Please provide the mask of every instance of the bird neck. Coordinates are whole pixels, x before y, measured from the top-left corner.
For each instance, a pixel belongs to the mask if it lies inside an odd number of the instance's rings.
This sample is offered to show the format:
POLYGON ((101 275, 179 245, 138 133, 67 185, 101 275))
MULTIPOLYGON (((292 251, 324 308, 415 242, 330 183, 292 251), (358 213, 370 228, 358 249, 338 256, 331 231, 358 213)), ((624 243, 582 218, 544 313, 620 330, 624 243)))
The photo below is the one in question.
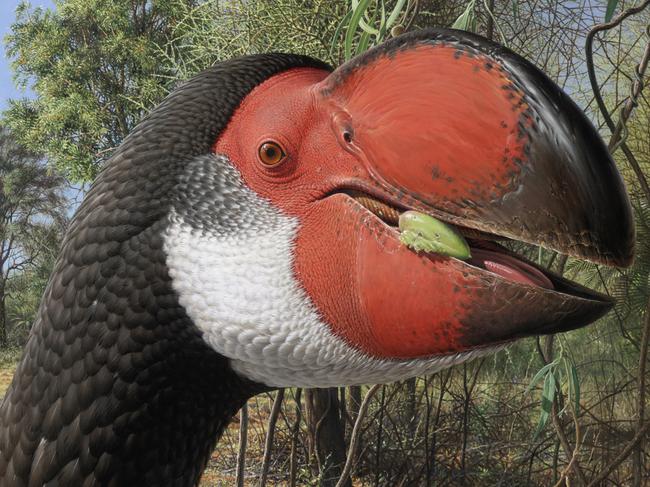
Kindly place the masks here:
POLYGON ((83 265, 84 248, 66 248, 48 288, 22 360, 0 410, 0 485, 43 485, 54 480, 63 485, 196 485, 217 440, 232 417, 248 398, 262 390, 262 386, 241 378, 231 370, 227 360, 209 348, 178 302, 165 267, 157 230, 152 229, 138 236, 141 242, 110 257, 110 249, 94 249, 102 261, 83 265))

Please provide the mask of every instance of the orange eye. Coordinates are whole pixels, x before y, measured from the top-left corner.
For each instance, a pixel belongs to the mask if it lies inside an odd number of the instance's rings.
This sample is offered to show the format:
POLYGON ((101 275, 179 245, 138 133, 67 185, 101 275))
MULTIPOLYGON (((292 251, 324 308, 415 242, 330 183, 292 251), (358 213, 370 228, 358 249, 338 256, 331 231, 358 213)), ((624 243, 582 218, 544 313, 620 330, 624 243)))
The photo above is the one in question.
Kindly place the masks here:
POLYGON ((259 158, 261 162, 265 165, 270 166, 274 166, 280 163, 286 156, 286 154, 282 148, 278 143, 271 141, 267 141, 262 144, 259 149, 259 158))

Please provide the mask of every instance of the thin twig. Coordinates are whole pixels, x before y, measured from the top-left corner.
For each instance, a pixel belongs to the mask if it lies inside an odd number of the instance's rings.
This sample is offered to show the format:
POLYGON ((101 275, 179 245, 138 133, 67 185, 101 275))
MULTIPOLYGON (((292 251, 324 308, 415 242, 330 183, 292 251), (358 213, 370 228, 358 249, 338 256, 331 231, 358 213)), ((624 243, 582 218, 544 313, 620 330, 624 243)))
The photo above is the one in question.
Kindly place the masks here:
POLYGON ((296 478, 297 464, 296 459, 298 435, 300 428, 300 423, 302 418, 301 401, 302 388, 298 388, 295 392, 295 397, 294 395, 296 418, 292 429, 291 436, 290 470, 290 477, 289 486, 294 487, 296 484, 296 478))
MULTIPOLYGON (((637 430, 641 430, 645 421, 645 404, 647 399, 646 394, 646 370, 648 351, 650 339, 650 298, 646 306, 643 332, 640 350, 637 384, 638 382, 638 403, 637 407, 638 411, 637 426, 637 430)), ((635 480, 638 480, 637 484, 640 485, 641 472, 638 471, 642 465, 643 437, 642 437, 637 448, 635 461, 636 465, 635 480)))
POLYGON ((637 432, 627 445, 611 463, 604 469, 601 472, 587 487, 595 487, 600 485, 618 465, 624 461, 629 455, 631 451, 645 436, 650 430, 650 421, 644 424, 637 432))
MULTIPOLYGON (((638 13, 645 9, 650 4, 650 0, 646 0, 638 6, 627 9, 610 22, 596 25, 587 34, 585 43, 586 59, 588 75, 594 96, 601 113, 612 134, 616 133, 616 126, 607 109, 601 94, 596 77, 595 72, 593 58, 593 42, 595 35, 599 32, 611 29, 617 26, 624 20, 630 16, 638 13)), ((648 201, 650 201, 650 187, 644 174, 636 158, 625 142, 623 141, 620 146, 635 174, 648 201)))
POLYGON ((354 426, 352 433, 346 461, 342 473, 335 487, 343 487, 346 483, 352 469, 356 452, 356 448, 360 435, 362 421, 366 414, 370 401, 374 395, 381 386, 380 384, 375 384, 367 392, 361 404, 354 426))
POLYGON ((248 416, 248 408, 247 404, 244 404, 240 411, 239 445, 237 459, 236 483, 237 487, 244 487, 245 461, 245 455, 247 444, 248 416))
POLYGON ((609 148, 612 153, 625 141, 625 135, 622 137, 620 134, 626 134, 627 130, 626 124, 631 116, 633 110, 638 104, 638 99, 644 87, 643 77, 647 69, 650 58, 650 25, 646 29, 648 40, 642 59, 635 69, 635 79, 631 86, 630 95, 625 104, 620 111, 621 115, 609 144, 609 148))
POLYGON ((558 481, 553 487, 560 487, 562 483, 567 476, 569 472, 573 467, 577 460, 580 449, 582 445, 582 438, 580 430, 579 423, 574 410, 570 407, 575 427, 575 444, 571 458, 569 462, 563 470, 560 476, 558 481))
POLYGON ((267 434, 265 439, 265 443, 259 487, 264 487, 267 480, 274 435, 277 421, 281 408, 284 397, 285 389, 279 389, 276 394, 272 407, 268 422, 267 434))
MULTIPOLYGON (((558 413, 559 404, 557 395, 561 392, 557 391, 554 395, 551 411, 551 420, 559 440, 566 456, 572 460, 569 463, 571 468, 578 478, 580 485, 586 485, 588 481, 577 459, 573 453, 575 449, 571 447, 558 413)), ((542 358, 545 364, 551 363, 553 356, 553 351, 554 335, 550 335, 546 337, 545 349, 543 352, 539 346, 538 350, 542 354, 542 358)))

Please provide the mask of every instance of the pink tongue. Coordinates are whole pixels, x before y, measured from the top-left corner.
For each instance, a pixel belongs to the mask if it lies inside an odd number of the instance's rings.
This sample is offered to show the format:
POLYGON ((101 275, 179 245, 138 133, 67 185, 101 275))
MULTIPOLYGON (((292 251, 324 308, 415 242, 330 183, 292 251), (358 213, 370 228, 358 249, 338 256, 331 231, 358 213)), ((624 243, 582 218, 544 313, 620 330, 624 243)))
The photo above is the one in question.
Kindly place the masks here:
POLYGON ((550 280, 539 270, 525 263, 505 254, 495 252, 483 249, 471 248, 472 257, 468 262, 473 265, 483 268, 506 279, 519 283, 550 289, 555 288, 550 280))

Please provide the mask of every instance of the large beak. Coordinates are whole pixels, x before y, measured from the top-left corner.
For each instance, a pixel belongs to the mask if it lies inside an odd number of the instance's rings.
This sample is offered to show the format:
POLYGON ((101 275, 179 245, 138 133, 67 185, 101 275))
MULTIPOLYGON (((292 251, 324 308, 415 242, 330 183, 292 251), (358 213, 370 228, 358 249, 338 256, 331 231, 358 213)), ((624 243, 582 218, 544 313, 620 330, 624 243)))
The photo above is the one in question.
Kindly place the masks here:
POLYGON ((333 128, 346 134, 347 148, 366 166, 367 180, 350 181, 339 192, 348 195, 337 215, 355 236, 353 245, 332 234, 340 258, 354 265, 355 278, 352 308, 360 310, 351 320, 364 315, 373 345, 366 348, 383 356, 410 357, 469 349, 535 334, 552 333, 583 326, 597 319, 611 308, 612 300, 540 269, 490 241, 502 237, 540 245, 577 257, 618 266, 630 265, 633 257, 634 231, 632 213, 623 182, 600 136, 579 108, 537 68, 510 51, 480 37, 456 31, 423 31, 397 38, 340 67, 319 85, 318 94, 331 106, 333 128), (438 255, 417 253, 400 244, 394 216, 407 209, 417 209, 454 225, 468 237, 474 258, 466 262, 438 255))

